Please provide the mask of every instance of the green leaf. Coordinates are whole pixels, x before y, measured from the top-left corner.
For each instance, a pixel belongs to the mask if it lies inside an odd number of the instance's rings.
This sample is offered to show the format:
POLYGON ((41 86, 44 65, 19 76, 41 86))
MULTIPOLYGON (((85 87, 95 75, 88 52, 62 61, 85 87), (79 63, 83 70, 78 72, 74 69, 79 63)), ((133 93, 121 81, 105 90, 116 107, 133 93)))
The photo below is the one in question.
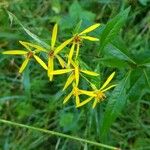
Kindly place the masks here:
POLYGON ((88 11, 82 8, 79 2, 78 1, 74 1, 70 7, 69 9, 69 13, 71 17, 75 20, 79 20, 84 19, 90 21, 94 21, 94 20, 96 16, 95 14, 90 11, 88 11))
POLYGON ((30 77, 29 73, 30 75, 29 64, 24 71, 23 74, 22 83, 24 88, 25 94, 26 97, 30 99, 31 93, 31 86, 30 81, 30 77))
POLYGON ((150 2, 150 0, 138 0, 143 6, 147 6, 148 2, 150 2))
POLYGON ((128 16, 130 9, 130 7, 128 7, 128 8, 121 12, 109 22, 107 23, 105 28, 101 36, 100 45, 101 43, 101 50, 103 50, 106 45, 113 40, 115 36, 119 33, 119 31, 124 24, 128 16))
POLYGON ((150 73, 146 73, 149 72, 145 69, 143 69, 143 70, 145 77, 147 83, 150 89, 150 79, 148 75, 150 73))
POLYGON ((127 95, 127 99, 128 97, 130 101, 134 101, 138 100, 142 97, 144 93, 143 93, 145 86, 144 78, 144 74, 142 70, 143 69, 135 69, 131 72, 130 77, 130 88, 128 90, 127 95))
POLYGON ((119 59, 111 56, 107 56, 107 57, 102 58, 99 60, 100 64, 104 64, 102 65, 109 67, 124 68, 128 66, 128 64, 126 62, 119 59))
POLYGON ((60 13, 61 9, 61 5, 59 0, 52 0, 51 5, 52 5, 52 9, 56 14, 60 13))
POLYGON ((49 48, 49 45, 43 41, 36 35, 31 32, 26 28, 24 26, 18 18, 12 13, 8 11, 7 12, 8 14, 11 22, 12 24, 13 19, 18 23, 29 36, 38 43, 45 47, 45 48, 49 48))
POLYGON ((112 124, 119 115, 121 111, 125 105, 126 101, 126 90, 128 85, 130 74, 130 72, 128 72, 127 76, 123 79, 122 80, 116 87, 113 92, 108 101, 104 115, 103 121, 101 126, 100 128, 101 138, 104 139, 105 139, 106 136, 112 124))
POLYGON ((132 56, 128 56, 130 55, 124 51, 119 47, 118 46, 113 44, 110 44, 106 46, 105 50, 105 54, 111 56, 118 58, 118 59, 127 61, 133 64, 137 64, 136 63, 131 57, 132 56))

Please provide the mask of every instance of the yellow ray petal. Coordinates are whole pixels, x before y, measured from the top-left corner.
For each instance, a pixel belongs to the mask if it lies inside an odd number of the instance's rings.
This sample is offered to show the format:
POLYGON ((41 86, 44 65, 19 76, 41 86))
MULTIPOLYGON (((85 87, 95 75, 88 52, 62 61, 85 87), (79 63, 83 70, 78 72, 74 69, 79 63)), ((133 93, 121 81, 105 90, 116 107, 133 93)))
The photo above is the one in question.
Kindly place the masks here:
POLYGON ((29 61, 29 58, 26 58, 22 64, 19 70, 19 73, 22 73, 27 65, 29 61))
POLYGON ((31 51, 31 49, 27 43, 29 42, 19 41, 20 44, 24 46, 27 50, 31 51))
POLYGON ((93 91, 88 91, 79 89, 81 90, 79 90, 80 94, 82 94, 87 95, 93 97, 97 95, 93 93, 95 92, 93 91))
POLYGON ((70 60, 71 61, 74 53, 75 43, 73 43, 70 50, 68 57, 68 62, 67 66, 71 65, 70 64, 70 60))
POLYGON ((83 39, 84 39, 92 41, 99 41, 99 39, 94 37, 88 36, 79 36, 83 39))
POLYGON ((79 82, 79 68, 77 67, 75 67, 75 74, 76 86, 78 86, 79 82))
POLYGON ((79 95, 76 95, 75 99, 76 105, 77 107, 80 103, 80 100, 79 95))
POLYGON ((80 45, 81 44, 77 43, 76 56, 76 60, 79 54, 79 49, 80 45))
POLYGON ((48 70, 48 69, 47 65, 42 61, 44 60, 41 60, 38 56, 34 55, 33 55, 37 62, 46 70, 48 70))
POLYGON ((118 84, 113 84, 115 85, 112 85, 100 91, 104 92, 116 86, 118 84))
POLYGON ((92 107, 94 109, 95 108, 98 101, 95 99, 92 107))
POLYGON ((53 74, 49 74, 52 72, 53 72, 54 66, 54 58, 53 57, 49 57, 48 62, 48 75, 51 82, 53 78, 53 74))
POLYGON ((19 41, 21 45, 22 44, 27 50, 32 51, 31 47, 35 49, 37 50, 35 51, 46 51, 45 48, 42 47, 38 45, 28 42, 23 41, 19 41))
POLYGON ((52 32, 51 45, 52 50, 54 48, 57 36, 58 26, 58 24, 55 24, 52 32))
POLYGON ((55 70, 49 73, 49 74, 58 75, 67 73, 72 71, 74 69, 62 69, 58 70, 55 70))
POLYGON ((107 79, 100 89, 101 90, 105 88, 110 82, 113 78, 115 74, 115 72, 113 72, 107 79))
POLYGON ((83 70, 79 70, 82 72, 89 75, 94 76, 99 76, 99 74, 91 71, 83 70))
POLYGON ((74 68, 78 66, 76 64, 73 60, 69 60, 72 65, 74 68))
POLYGON ((73 82, 74 78, 74 76, 72 72, 71 74, 68 78, 63 89, 64 90, 73 82))
POLYGON ((64 104, 70 99, 73 94, 73 89, 67 96, 64 100, 63 103, 64 104))
POLYGON ((2 54, 15 55, 24 55, 28 53, 27 51, 19 50, 10 50, 2 52, 2 54))
POLYGON ((77 105, 77 108, 82 106, 86 104, 92 100, 93 98, 94 97, 90 97, 88 98, 77 105))
POLYGON ((89 27, 80 33, 78 34, 80 35, 84 35, 82 34, 88 33, 99 27, 101 25, 98 23, 96 24, 95 24, 89 27))
POLYGON ((65 69, 66 63, 63 59, 63 57, 62 59, 59 55, 55 55, 59 62, 63 69, 64 67, 65 69))
POLYGON ((58 54, 59 52, 71 42, 73 38, 72 38, 70 39, 69 39, 64 42, 54 50, 54 55, 58 54))

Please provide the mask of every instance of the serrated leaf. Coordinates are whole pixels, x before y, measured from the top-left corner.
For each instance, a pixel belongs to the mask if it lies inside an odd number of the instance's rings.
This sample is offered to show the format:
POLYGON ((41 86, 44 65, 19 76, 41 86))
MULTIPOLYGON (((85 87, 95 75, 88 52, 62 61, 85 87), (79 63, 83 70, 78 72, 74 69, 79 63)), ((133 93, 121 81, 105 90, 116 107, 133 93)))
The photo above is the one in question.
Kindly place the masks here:
POLYGON ((29 36, 38 43, 45 47, 45 48, 49 48, 49 45, 43 41, 36 35, 31 32, 26 28, 25 27, 17 17, 12 13, 8 11, 7 12, 11 21, 12 24, 13 19, 18 23, 29 36))
POLYGON ((127 99, 128 97, 131 101, 135 101, 141 98, 143 94, 143 92, 142 92, 145 86, 144 79, 144 75, 141 69, 135 69, 137 70, 133 70, 131 73, 130 78, 131 82, 130 83, 130 87, 127 93, 127 99))
POLYGON ((99 60, 101 64, 102 64, 109 67, 123 68, 127 67, 128 65, 126 62, 114 57, 108 56, 110 57, 105 57, 99 60))
POLYGON ((112 44, 108 44, 105 49, 106 56, 108 53, 110 57, 111 56, 118 58, 118 59, 127 61, 133 63, 131 64, 136 64, 136 63, 127 53, 123 51, 118 47, 117 46, 112 44))
POLYGON ((75 20, 79 19, 79 20, 83 19, 91 21, 95 21, 94 20, 96 16, 95 14, 90 11, 88 11, 82 8, 80 4, 77 0, 75 0, 72 4, 69 9, 69 15, 75 20))
POLYGON ((130 10, 130 7, 128 7, 128 8, 121 12, 109 22, 107 23, 105 28, 101 36, 100 45, 101 43, 101 50, 103 50, 106 45, 112 40, 113 40, 115 36, 119 33, 119 31, 124 24, 126 20, 130 10))
POLYGON ((108 132, 112 124, 119 115, 121 111, 125 105, 126 101, 126 89, 129 81, 130 73, 129 71, 125 78, 120 81, 120 82, 114 90, 108 101, 104 115, 103 122, 100 129, 101 133, 101 138, 104 139, 108 132))
POLYGON ((69 8, 69 15, 76 20, 77 18, 78 20, 78 16, 79 17, 82 10, 82 8, 79 3, 79 2, 75 0, 69 8))

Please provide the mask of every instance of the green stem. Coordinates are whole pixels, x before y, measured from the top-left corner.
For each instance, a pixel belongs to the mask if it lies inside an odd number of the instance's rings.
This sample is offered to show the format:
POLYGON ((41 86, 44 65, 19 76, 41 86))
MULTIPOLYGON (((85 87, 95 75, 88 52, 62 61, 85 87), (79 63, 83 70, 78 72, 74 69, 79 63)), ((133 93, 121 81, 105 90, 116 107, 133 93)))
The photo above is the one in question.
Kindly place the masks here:
POLYGON ((77 137, 72 136, 65 134, 49 130, 35 127, 22 124, 6 120, 2 119, 0 119, 1 124, 2 123, 11 125, 20 127, 29 129, 34 130, 45 133, 55 135, 57 136, 66 138, 74 140, 81 142, 87 143, 97 146, 107 148, 107 149, 118 150, 118 148, 111 146, 96 142, 84 139, 77 137))

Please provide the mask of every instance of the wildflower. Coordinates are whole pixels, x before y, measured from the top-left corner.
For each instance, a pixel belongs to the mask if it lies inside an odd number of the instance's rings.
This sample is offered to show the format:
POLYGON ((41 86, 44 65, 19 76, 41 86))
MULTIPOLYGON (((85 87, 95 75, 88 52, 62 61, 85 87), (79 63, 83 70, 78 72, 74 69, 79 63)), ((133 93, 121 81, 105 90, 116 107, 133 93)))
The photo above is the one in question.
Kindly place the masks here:
MULTIPOLYGON (((79 66, 79 65, 77 61, 75 62, 72 60, 70 60, 72 65, 72 70, 71 68, 70 71, 69 70, 69 69, 65 69, 64 70, 68 71, 68 72, 71 72, 70 76, 69 76, 63 89, 64 90, 74 81, 76 81, 76 86, 78 86, 79 81, 79 77, 80 73, 84 73, 92 76, 97 76, 100 74, 91 71, 85 70, 80 69, 79 66)), ((64 69, 61 70, 56 70, 52 72, 50 72, 54 75, 56 75, 61 74, 62 70, 64 69)))
POLYGON ((91 96, 90 97, 80 103, 77 107, 80 107, 91 101, 93 99, 95 99, 93 104, 92 108, 95 108, 96 104, 99 102, 103 101, 106 97, 105 92, 112 88, 116 86, 115 84, 107 87, 107 86, 113 78, 115 74, 115 72, 113 72, 107 79, 100 89, 97 89, 95 85, 91 83, 91 85, 94 91, 87 91, 89 92, 81 90, 80 89, 80 93, 87 95, 91 96))
POLYGON ((76 45, 76 59, 77 59, 79 52, 80 43, 81 43, 83 39, 89 40, 92 41, 99 41, 99 39, 97 38, 85 35, 85 34, 90 32, 99 27, 101 25, 98 23, 96 24, 95 24, 89 27, 81 32, 74 35, 72 41, 73 43, 70 50, 68 58, 70 58, 68 60, 68 67, 70 65, 70 61, 69 60, 71 60, 73 56, 75 48, 76 45))
POLYGON ((81 105, 80 104, 80 100, 79 95, 84 94, 82 93, 83 91, 87 93, 86 94, 90 96, 90 95, 94 96, 93 93, 89 92, 90 91, 81 90, 75 85, 77 84, 71 84, 73 85, 73 89, 72 90, 65 98, 63 102, 64 105, 67 101, 68 103, 68 101, 71 97, 72 96, 76 97, 75 98, 76 107, 77 106, 81 105), (81 93, 81 91, 82 91, 82 92, 81 93))
MULTIPOLYGON (((71 39, 67 40, 57 47, 55 49, 55 45, 57 37, 58 25, 56 24, 55 23, 52 33, 51 48, 49 52, 48 53, 48 75, 51 82, 53 78, 53 74, 50 72, 53 72, 54 68, 54 58, 56 58, 59 62, 63 69, 65 66, 65 62, 62 57, 57 54, 67 45, 73 40, 71 39)), ((64 70, 63 73, 65 73, 64 70)))
POLYGON ((28 51, 22 50, 11 50, 2 52, 2 54, 15 55, 24 55, 25 57, 25 59, 21 66, 19 70, 19 73, 22 73, 26 67, 29 61, 33 56, 39 64, 45 69, 47 70, 47 65, 35 54, 42 51, 46 52, 44 51, 47 51, 43 48, 41 46, 30 43, 29 42, 19 41, 21 45, 22 44, 28 51), (32 50, 33 49, 35 50, 32 50))

